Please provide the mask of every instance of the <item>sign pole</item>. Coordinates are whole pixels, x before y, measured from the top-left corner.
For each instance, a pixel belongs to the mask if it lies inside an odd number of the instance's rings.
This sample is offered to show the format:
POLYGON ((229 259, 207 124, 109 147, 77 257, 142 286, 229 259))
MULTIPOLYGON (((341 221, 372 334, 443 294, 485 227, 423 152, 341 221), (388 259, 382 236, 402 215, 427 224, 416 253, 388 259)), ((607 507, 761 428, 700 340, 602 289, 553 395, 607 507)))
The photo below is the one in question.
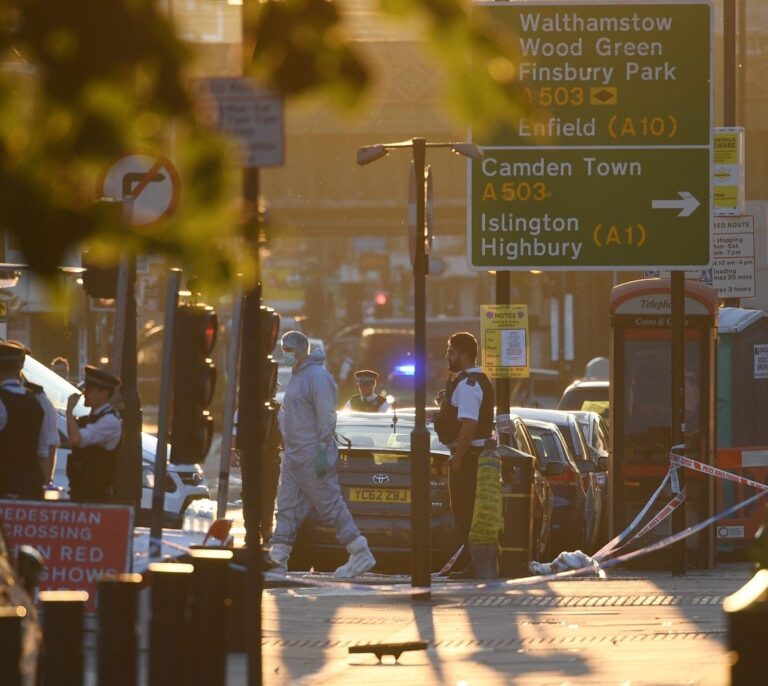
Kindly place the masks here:
MULTIPOLYGON (((500 377, 496 379, 496 415, 504 415, 508 417, 510 413, 510 390, 511 388, 510 379, 506 377, 500 377)), ((495 275, 496 295, 496 305, 510 305, 510 294, 511 276, 509 271, 505 271, 497 270, 495 275)), ((499 442, 503 445, 510 446, 510 433, 499 431, 499 442)), ((509 423, 507 419, 507 427, 509 423)))
MULTIPOLYGON (((684 272, 677 270, 671 273, 671 420, 672 426, 671 435, 672 445, 682 445, 685 440, 685 389, 684 385, 685 357, 684 323, 685 319, 685 285, 684 272)), ((672 571, 674 575, 686 575, 685 540, 675 544, 673 552, 672 571)), ((685 527, 685 502, 672 513, 672 534, 682 532, 685 527)), ((677 473, 680 490, 685 489, 685 469, 678 469, 677 473)))
MULTIPOLYGON (((264 434, 263 427, 264 406, 261 400, 262 393, 260 369, 266 353, 259 321, 259 310, 261 302, 261 283, 257 282, 247 293, 243 302, 240 360, 239 396, 238 411, 239 418, 238 443, 241 453, 241 465, 246 536, 246 552, 247 570, 245 584, 246 624, 245 629, 245 647, 248 658, 248 682, 250 686, 262 686, 262 664, 261 641, 262 624, 261 607, 263 590, 260 515, 261 511, 259 477, 264 434)), ((248 167, 243 170, 243 196, 248 218, 250 240, 258 273, 260 274, 258 248, 258 214, 259 168, 248 167)))
MULTIPOLYGON (((724 127, 736 127, 736 73, 737 69, 736 50, 737 39, 736 34, 736 0, 724 0, 723 9, 723 38, 724 42, 723 51, 723 99, 724 127)), ((740 298, 724 298, 724 305, 728 307, 740 307, 740 298)))
POLYGON ((175 318, 181 281, 181 270, 172 268, 168 274, 167 280, 162 359, 162 369, 158 413, 158 424, 157 445, 154 468, 154 483, 152 501, 152 516, 150 534, 149 554, 150 558, 160 557, 162 548, 162 532, 167 455, 167 447, 171 385, 174 373, 179 370, 172 370, 175 335, 175 318))
POLYGON ((237 386, 234 382, 238 377, 238 369, 243 301, 243 293, 242 284, 239 280, 233 299, 232 318, 230 329, 230 342, 226 372, 228 381, 225 393, 224 415, 222 432, 217 507, 217 518, 221 519, 226 516, 228 493, 235 407, 235 402, 237 386))
MULTIPOLYGON (((411 433, 411 479, 412 493, 411 516, 412 546, 412 587, 431 588, 430 568, 431 564, 430 518, 431 512, 430 485, 430 437, 426 424, 426 282, 427 267, 426 240, 426 202, 425 177, 426 138, 412 138, 412 151, 416 182, 416 245, 414 265, 414 351, 415 355, 414 392, 415 418, 414 427, 411 433)), ((416 600, 431 600, 431 591, 413 595, 416 600)))
MULTIPOLYGON (((142 417, 140 400, 137 385, 137 318, 135 289, 136 277, 136 258, 133 254, 122 257, 119 267, 113 343, 112 366, 123 382, 118 392, 122 402, 122 443, 116 466, 114 496, 116 500, 132 503, 137 508, 141 503, 141 439, 142 417)), ((122 198, 123 221, 127 227, 133 224, 134 197, 125 194, 122 198)))

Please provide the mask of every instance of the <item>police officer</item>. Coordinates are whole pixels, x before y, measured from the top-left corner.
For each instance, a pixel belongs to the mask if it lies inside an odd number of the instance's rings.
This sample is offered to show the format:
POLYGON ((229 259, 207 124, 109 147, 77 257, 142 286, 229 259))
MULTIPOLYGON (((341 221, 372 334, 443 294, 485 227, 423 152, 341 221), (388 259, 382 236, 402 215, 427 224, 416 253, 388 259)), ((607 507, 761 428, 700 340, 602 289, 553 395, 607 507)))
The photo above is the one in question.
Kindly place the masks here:
POLYGON ((52 483, 56 461, 56 453, 60 443, 58 424, 58 414, 52 403, 46 395, 42 386, 32 383, 22 373, 21 378, 23 387, 33 394, 42 408, 44 413, 43 424, 43 431, 46 449, 47 459, 41 458, 41 467, 45 483, 52 483))
POLYGON ((44 415, 43 408, 34 395, 22 386, 20 377, 26 354, 24 346, 14 341, 0 342, 0 496, 13 495, 28 498, 43 498, 44 472, 48 453, 43 424, 44 415))
POLYGON ((344 409, 360 412, 369 412, 374 413, 385 412, 389 410, 389 405, 386 399, 383 395, 375 393, 376 382, 379 376, 377 372, 370 370, 360 370, 354 373, 359 392, 358 394, 349 399, 345 405, 344 409))
POLYGON ((85 378, 83 386, 84 404, 92 409, 90 415, 74 418, 73 410, 80 397, 78 392, 69 397, 67 407, 67 431, 72 450, 68 460, 67 471, 70 487, 70 498, 74 500, 97 502, 107 502, 111 500, 117 460, 122 436, 121 419, 110 403, 114 391, 121 383, 120 379, 108 371, 88 364, 85 368, 85 378))
POLYGON ((463 332, 452 335, 448 340, 446 359, 453 376, 448 382, 435 425, 440 440, 449 447, 451 453, 449 481, 450 501, 459 539, 464 548, 459 559, 459 567, 463 562, 467 565, 463 570, 452 574, 452 578, 472 578, 474 574, 469 558, 469 535, 474 511, 478 458, 486 440, 492 436, 493 431, 494 395, 492 383, 476 364, 477 342, 473 334, 463 332))

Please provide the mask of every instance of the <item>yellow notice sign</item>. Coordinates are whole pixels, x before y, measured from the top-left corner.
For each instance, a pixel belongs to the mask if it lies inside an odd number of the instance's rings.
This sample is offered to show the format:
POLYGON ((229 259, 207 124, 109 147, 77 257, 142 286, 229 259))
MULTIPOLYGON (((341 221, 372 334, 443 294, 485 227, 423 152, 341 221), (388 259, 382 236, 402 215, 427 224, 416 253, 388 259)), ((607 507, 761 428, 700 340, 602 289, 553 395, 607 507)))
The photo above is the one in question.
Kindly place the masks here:
POLYGON ((482 368, 490 378, 526 378, 530 377, 528 335, 528 320, 527 305, 481 305, 482 368))
POLYGON ((739 215, 744 213, 745 197, 744 156, 744 127, 717 127, 714 132, 714 153, 713 182, 714 190, 713 209, 715 215, 739 215))

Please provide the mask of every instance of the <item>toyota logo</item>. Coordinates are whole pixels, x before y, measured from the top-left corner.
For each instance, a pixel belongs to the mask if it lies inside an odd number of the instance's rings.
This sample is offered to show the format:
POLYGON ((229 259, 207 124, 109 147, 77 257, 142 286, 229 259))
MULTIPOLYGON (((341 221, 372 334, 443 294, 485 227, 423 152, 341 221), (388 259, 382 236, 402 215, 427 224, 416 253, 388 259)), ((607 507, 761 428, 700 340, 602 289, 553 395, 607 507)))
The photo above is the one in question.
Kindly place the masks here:
POLYGON ((382 485, 388 483, 390 479, 389 475, 382 473, 377 473, 372 476, 372 480, 375 484, 382 485))

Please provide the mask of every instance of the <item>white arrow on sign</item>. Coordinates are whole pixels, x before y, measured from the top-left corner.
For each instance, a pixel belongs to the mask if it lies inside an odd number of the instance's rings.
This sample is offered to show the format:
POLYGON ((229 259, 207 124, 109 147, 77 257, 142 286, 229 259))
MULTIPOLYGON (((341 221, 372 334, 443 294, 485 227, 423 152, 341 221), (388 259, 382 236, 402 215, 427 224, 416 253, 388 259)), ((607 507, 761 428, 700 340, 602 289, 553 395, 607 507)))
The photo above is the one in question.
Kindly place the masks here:
POLYGON ((669 200, 652 200, 652 209, 678 209, 682 210, 678 214, 679 217, 686 217, 693 213, 700 204, 698 200, 689 192, 677 192, 681 199, 669 200))

